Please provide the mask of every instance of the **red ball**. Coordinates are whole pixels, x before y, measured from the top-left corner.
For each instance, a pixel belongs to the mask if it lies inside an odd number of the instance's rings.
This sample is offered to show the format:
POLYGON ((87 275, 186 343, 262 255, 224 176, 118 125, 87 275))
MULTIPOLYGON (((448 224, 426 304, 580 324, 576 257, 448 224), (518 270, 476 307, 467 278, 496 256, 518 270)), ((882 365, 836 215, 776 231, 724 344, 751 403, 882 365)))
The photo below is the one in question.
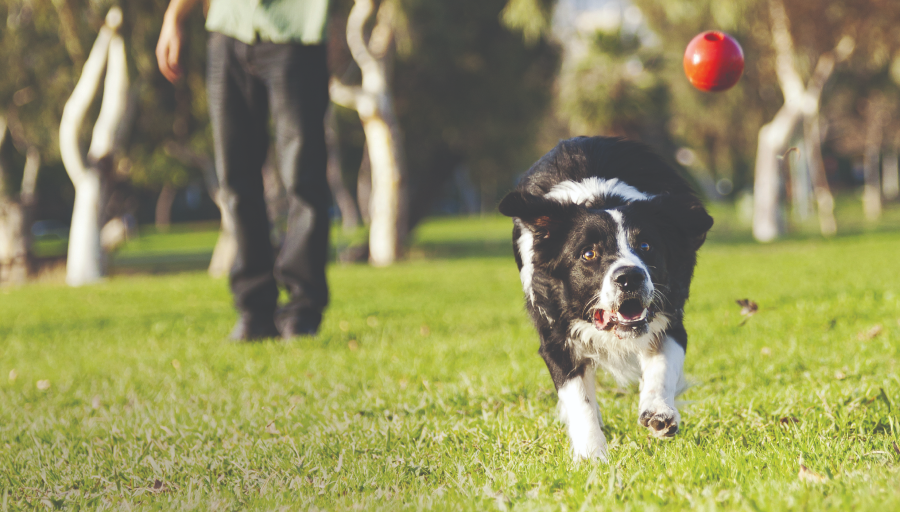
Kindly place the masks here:
POLYGON ((742 74, 744 67, 744 58, 741 46, 729 35, 719 31, 708 31, 698 35, 691 40, 686 49, 683 62, 685 73, 692 85, 703 91, 721 91, 729 89, 737 83, 742 74))

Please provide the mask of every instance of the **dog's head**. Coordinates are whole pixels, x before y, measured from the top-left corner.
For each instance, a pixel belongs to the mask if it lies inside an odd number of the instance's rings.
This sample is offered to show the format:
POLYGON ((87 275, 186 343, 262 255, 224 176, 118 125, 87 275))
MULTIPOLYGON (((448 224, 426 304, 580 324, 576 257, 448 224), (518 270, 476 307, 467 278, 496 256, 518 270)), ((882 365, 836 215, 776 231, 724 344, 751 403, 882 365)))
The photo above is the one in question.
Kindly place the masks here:
POLYGON ((696 260, 696 254, 713 222, 699 201, 692 195, 630 195, 596 195, 581 203, 557 194, 535 195, 515 190, 505 197, 499 207, 501 213, 517 219, 531 233, 534 270, 550 278, 556 299, 563 302, 563 313, 591 323, 597 330, 614 332, 619 338, 636 338, 648 333, 654 316, 673 312, 683 307, 696 260))

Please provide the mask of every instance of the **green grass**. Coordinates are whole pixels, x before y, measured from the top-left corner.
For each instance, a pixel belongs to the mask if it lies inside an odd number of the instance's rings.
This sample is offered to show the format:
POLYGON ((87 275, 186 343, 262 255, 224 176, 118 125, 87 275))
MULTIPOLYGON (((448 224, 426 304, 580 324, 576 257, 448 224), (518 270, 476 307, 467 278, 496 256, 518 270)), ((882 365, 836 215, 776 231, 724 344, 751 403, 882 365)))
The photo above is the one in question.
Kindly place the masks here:
MULTIPOLYGON (((562 426, 555 420, 555 392, 537 350, 539 342, 525 314, 505 219, 434 220, 418 232, 412 260, 385 270, 356 265, 330 267, 333 300, 320 336, 291 343, 231 344, 224 340, 234 320, 226 283, 199 272, 156 276, 118 276, 96 286, 73 289, 52 282, 0 291, 0 509, 60 507, 186 509, 472 509, 728 509, 747 510, 892 509, 899 506, 900 367, 900 232, 853 233, 830 241, 807 236, 768 246, 747 243, 721 226, 702 250, 687 314, 690 341, 685 370, 696 384, 684 396, 682 432, 671 441, 657 441, 637 424, 637 395, 601 375, 598 390, 611 456, 611 464, 571 463, 562 426), (744 326, 735 299, 754 299, 761 308, 744 326), (828 480, 813 484, 798 479, 799 462, 828 480)), ((181 247, 174 233, 157 239, 158 246, 181 247)))

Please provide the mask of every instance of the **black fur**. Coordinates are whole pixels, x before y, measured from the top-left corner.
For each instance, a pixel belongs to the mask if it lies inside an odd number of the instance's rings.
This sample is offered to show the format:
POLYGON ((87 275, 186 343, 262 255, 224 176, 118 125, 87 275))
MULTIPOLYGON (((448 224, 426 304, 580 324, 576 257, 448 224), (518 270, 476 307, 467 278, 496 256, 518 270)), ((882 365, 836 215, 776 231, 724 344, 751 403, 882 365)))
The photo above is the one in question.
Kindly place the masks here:
MULTIPOLYGON (((686 349, 687 335, 683 326, 683 308, 688 296, 698 249, 703 243, 713 221, 686 181, 644 145, 615 138, 579 137, 563 141, 532 166, 515 189, 506 196, 499 205, 500 213, 518 219, 513 232, 516 262, 521 271, 526 262, 518 244, 523 229, 531 230, 533 238, 533 272, 530 285, 534 300, 526 298, 527 308, 541 339, 540 351, 557 389, 567 380, 582 373, 589 360, 575 353, 566 342, 574 321, 592 322, 590 300, 596 296, 607 271, 617 258, 617 225, 609 211, 620 212, 630 245, 646 266, 655 289, 652 307, 653 314, 665 314, 671 320, 665 332, 686 349), (568 181, 579 182, 591 176, 607 180, 616 179, 647 195, 647 199, 632 200, 616 195, 598 198, 585 204, 574 204, 544 197, 557 184, 568 181), (587 261, 583 256, 588 249, 595 258, 587 261), (641 251, 642 244, 647 244, 648 251, 641 251)), ((638 337, 647 334, 647 327, 638 326, 628 330, 619 330, 620 336, 638 337)), ((630 298, 629 291, 621 291, 623 299, 630 298)))

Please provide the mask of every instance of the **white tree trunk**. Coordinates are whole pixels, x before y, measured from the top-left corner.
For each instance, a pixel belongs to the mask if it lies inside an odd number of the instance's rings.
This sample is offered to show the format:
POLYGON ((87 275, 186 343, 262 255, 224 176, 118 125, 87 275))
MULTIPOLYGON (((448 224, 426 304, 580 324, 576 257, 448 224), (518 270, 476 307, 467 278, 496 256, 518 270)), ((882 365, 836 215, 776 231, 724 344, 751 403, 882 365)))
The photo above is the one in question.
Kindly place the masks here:
POLYGON ((883 154, 882 167, 882 190, 885 201, 893 201, 900 197, 900 165, 898 165, 898 153, 896 149, 892 149, 883 154))
POLYGON ((157 199, 155 210, 155 228, 160 232, 168 231, 171 224, 171 213, 173 204, 178 190, 170 184, 166 183, 163 186, 157 199))
POLYGON ((369 152, 372 172, 372 184, 370 208, 370 261, 377 266, 391 265, 397 258, 399 236, 398 227, 400 192, 400 176, 391 131, 387 124, 380 118, 373 118, 363 122, 369 152))
POLYGON ((880 218, 882 211, 880 173, 880 158, 884 124, 884 108, 880 98, 876 97, 869 99, 866 116, 866 122, 867 128, 865 141, 864 160, 864 177, 863 208, 866 219, 873 222, 880 218))
POLYGON ((105 175, 112 169, 112 154, 115 148, 116 134, 127 105, 128 81, 124 42, 117 32, 122 20, 122 11, 115 6, 109 12, 82 71, 82 75, 64 109, 60 126, 60 152, 63 162, 75 188, 76 195, 68 248, 66 282, 71 286, 79 286, 100 280, 103 274, 103 256, 100 233, 100 210, 102 205, 105 175), (98 90, 106 66, 103 97, 86 159, 79 146, 79 132, 88 109, 98 90))
POLYGON ((220 187, 213 159, 206 155, 195 152, 183 145, 174 141, 168 141, 165 146, 166 153, 188 165, 198 168, 203 172, 204 180, 208 193, 220 211, 220 231, 208 269, 208 275, 217 278, 227 275, 232 267, 237 251, 237 245, 234 233, 234 219, 229 209, 225 207, 225 199, 220 187))
POLYGON ((77 187, 69 237, 68 254, 66 267, 67 273, 66 283, 72 286, 78 286, 99 280, 103 274, 101 239, 100 234, 100 207, 102 186, 100 172, 95 169, 87 169, 79 180, 77 187))
POLYGON ((786 149, 789 139, 799 120, 799 111, 784 104, 771 122, 763 126, 759 131, 758 146, 755 168, 753 234, 759 242, 771 242, 784 233, 784 223, 780 206, 781 176, 780 158, 786 149))
POLYGON ((209 275, 216 278, 228 275, 234 262, 237 252, 237 243, 234 233, 235 222, 230 209, 226 207, 226 199, 223 191, 220 188, 216 193, 215 201, 221 213, 221 223, 220 232, 212 256, 208 271, 209 275))
POLYGON ((837 231, 836 221, 833 213, 834 209, 834 200, 829 187, 821 152, 821 134, 819 126, 819 117, 815 116, 806 116, 804 120, 804 139, 810 175, 816 200, 820 230, 823 236, 834 236, 837 231))
POLYGON ((801 116, 814 117, 818 115, 820 99, 823 87, 833 72, 835 64, 849 56, 854 48, 854 40, 848 36, 842 38, 835 50, 821 55, 808 82, 805 86, 797 70, 793 54, 793 44, 786 12, 782 0, 769 0, 773 46, 776 52, 776 73, 785 101, 773 120, 760 129, 755 170, 753 234, 758 241, 771 242, 783 233, 783 222, 779 221, 780 209, 780 181, 778 156, 784 152, 801 116))
POLYGON ((369 241, 370 263, 376 266, 386 266, 394 263, 399 256, 406 228, 405 188, 405 167, 402 136, 396 117, 387 78, 387 54, 393 35, 393 4, 382 1, 377 14, 377 21, 367 44, 362 31, 374 8, 372 0, 356 0, 348 18, 347 31, 347 41, 352 55, 362 71, 362 85, 358 87, 348 87, 333 79, 330 89, 333 102, 357 110, 363 125, 372 175, 372 184, 370 200, 370 232, 369 241))

